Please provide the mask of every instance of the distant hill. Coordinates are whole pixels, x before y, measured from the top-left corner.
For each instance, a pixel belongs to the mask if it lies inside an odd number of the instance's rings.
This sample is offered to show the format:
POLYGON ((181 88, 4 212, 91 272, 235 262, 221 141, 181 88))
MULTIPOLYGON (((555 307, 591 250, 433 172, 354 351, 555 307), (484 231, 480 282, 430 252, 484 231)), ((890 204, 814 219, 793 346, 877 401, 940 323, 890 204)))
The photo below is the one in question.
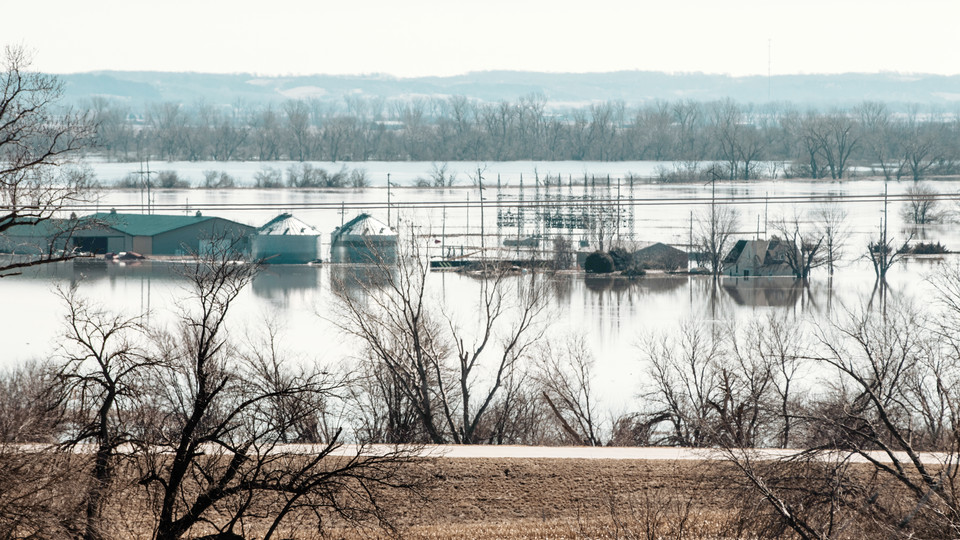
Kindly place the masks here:
POLYGON ((97 95, 129 102, 132 106, 161 101, 191 103, 202 100, 212 105, 279 102, 289 99, 309 98, 342 103, 344 96, 382 97, 389 100, 421 96, 463 96, 489 102, 504 100, 513 101, 532 93, 540 93, 547 97, 549 107, 580 105, 595 101, 618 100, 634 105, 660 100, 692 99, 702 101, 730 98, 743 103, 790 102, 802 106, 830 107, 851 105, 866 100, 884 101, 895 106, 916 103, 952 109, 960 99, 960 76, 879 74, 800 75, 734 77, 699 73, 670 74, 659 72, 624 71, 605 73, 550 73, 503 71, 477 72, 448 77, 399 78, 381 75, 345 76, 330 75, 263 77, 247 74, 228 74, 103 71, 63 75, 67 101, 78 103, 97 95))

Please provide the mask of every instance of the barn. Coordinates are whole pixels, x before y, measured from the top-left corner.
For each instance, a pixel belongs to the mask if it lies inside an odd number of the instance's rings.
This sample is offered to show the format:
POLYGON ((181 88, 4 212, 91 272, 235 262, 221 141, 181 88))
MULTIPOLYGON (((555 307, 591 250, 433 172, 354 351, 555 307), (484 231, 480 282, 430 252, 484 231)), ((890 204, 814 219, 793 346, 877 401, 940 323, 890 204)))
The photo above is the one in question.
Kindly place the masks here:
POLYGON ((251 226, 218 217, 205 216, 198 212, 193 215, 129 214, 112 212, 100 213, 85 217, 89 224, 87 228, 75 231, 73 235, 73 245, 82 251, 98 254, 110 252, 132 251, 145 255, 183 255, 199 253, 202 244, 216 238, 222 238, 239 241, 239 245, 235 246, 238 251, 249 252, 249 236, 256 230, 251 226))

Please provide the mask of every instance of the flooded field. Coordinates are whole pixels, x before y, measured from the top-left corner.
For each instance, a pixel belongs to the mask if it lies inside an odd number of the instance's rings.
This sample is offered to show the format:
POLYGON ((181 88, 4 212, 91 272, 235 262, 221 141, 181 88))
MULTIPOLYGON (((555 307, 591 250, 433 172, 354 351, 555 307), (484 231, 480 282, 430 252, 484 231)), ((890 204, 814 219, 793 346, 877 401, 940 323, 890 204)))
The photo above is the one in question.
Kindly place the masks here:
MULTIPOLYGON (((883 183, 874 179, 839 182, 767 181, 716 184, 716 199, 736 208, 740 216, 737 238, 763 237, 776 219, 798 215, 806 225, 808 212, 829 197, 845 197, 840 204, 847 213, 844 259, 833 278, 819 268, 806 285, 788 278, 760 279, 724 278, 717 287, 708 276, 652 275, 633 280, 587 276, 577 273, 543 274, 540 279, 549 280, 550 335, 584 334, 597 360, 597 383, 610 407, 618 408, 635 398, 642 369, 636 342, 647 334, 673 331, 685 321, 696 320, 722 326, 773 313, 822 321, 838 310, 867 304, 874 293, 874 271, 863 257, 869 236, 876 234, 883 211, 883 183)), ((131 313, 148 311, 153 321, 172 321, 187 286, 172 265, 150 261, 127 266, 79 260, 0 280, 0 297, 10 309, 0 310, 0 324, 4 329, 4 365, 55 354, 62 308, 53 287, 82 280, 81 291, 111 307, 131 313)), ((357 349, 336 326, 336 300, 332 290, 354 267, 323 264, 316 266, 268 266, 239 297, 234 322, 237 335, 254 335, 267 318, 278 323, 288 352, 305 362, 350 363, 357 349)), ((393 188, 390 194, 390 222, 402 232, 413 230, 429 256, 440 256, 440 247, 477 246, 482 229, 489 250, 510 238, 535 234, 535 224, 507 228, 497 217, 522 198, 528 201, 551 190, 517 186, 519 177, 503 173, 499 191, 494 185, 484 190, 485 208, 479 205, 480 189, 468 186, 441 189, 393 188)), ((359 190, 230 189, 226 190, 160 190, 152 192, 154 213, 205 213, 259 226, 285 210, 322 230, 324 250, 329 251, 329 232, 362 210, 387 219, 387 189, 375 187, 359 190)), ((612 190, 609 202, 630 210, 631 219, 619 224, 614 236, 625 242, 660 242, 686 246, 692 221, 709 209, 713 185, 663 185, 637 182, 630 190, 621 178, 619 196, 612 190)), ((912 237, 941 242, 949 248, 960 248, 960 227, 950 222, 914 230, 905 226, 899 214, 905 183, 890 183, 888 210, 891 237, 902 239, 912 237)), ((931 292, 926 280, 943 258, 913 258, 895 267, 888 276, 890 297, 923 298, 931 292)), ((428 278, 443 303, 464 309, 478 293, 478 279, 454 273, 432 273, 428 278)), ((146 202, 139 190, 105 190, 96 211, 116 207, 130 213, 146 202)), ((575 194, 584 186, 554 186, 552 193, 575 194)), ((540 235, 565 234, 577 239, 578 232, 541 228, 540 235)), ((959 189, 953 181, 933 184, 943 194, 959 189)), ((497 178, 494 169, 484 175, 497 178)))

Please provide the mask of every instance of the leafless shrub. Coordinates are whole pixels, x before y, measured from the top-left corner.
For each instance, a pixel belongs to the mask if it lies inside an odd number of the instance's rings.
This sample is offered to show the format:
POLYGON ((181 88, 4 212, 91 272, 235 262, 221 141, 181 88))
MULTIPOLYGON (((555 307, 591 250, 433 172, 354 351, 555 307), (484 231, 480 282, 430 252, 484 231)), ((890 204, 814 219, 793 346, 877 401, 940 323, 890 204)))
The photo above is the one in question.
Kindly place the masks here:
POLYGON ((202 172, 204 177, 202 187, 206 189, 216 189, 233 188, 236 184, 235 179, 225 171, 207 170, 202 172))
POLYGON ((83 464, 81 459, 74 455, 55 451, 49 446, 25 447, 2 442, 0 446, 0 538, 19 539, 74 539, 82 535, 85 527, 84 508, 83 464))
POLYGON ((32 361, 14 367, 8 368, 0 376, 0 443, 52 443, 56 440, 65 415, 65 401, 61 382, 52 363, 32 361))
POLYGON ((561 438, 575 445, 601 446, 604 427, 600 421, 596 394, 592 387, 594 361, 585 337, 581 335, 569 337, 556 346, 548 341, 541 346, 538 357, 536 378, 541 391, 542 398, 546 403, 558 428, 561 438))

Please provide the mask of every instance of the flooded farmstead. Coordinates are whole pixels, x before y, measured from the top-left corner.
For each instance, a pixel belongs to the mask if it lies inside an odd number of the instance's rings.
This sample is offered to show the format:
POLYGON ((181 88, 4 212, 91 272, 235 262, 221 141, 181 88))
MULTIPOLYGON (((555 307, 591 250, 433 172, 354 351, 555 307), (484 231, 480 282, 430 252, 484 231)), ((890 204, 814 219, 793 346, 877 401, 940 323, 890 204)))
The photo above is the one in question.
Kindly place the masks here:
POLYGON ((57 0, 5 5, 7 45, 0 53, 0 489, 0 540, 492 539, 505 540, 605 538, 895 540, 960 538, 960 108, 960 64, 946 57, 956 46, 960 3, 922 0, 910 4, 833 2, 829 19, 808 4, 687 2, 522 6, 327 2, 248 6, 195 2, 186 11, 129 3, 119 10, 57 0), (509 39, 465 39, 456 34, 465 22, 509 39), (857 21, 821 40, 809 32, 829 21, 857 21))

